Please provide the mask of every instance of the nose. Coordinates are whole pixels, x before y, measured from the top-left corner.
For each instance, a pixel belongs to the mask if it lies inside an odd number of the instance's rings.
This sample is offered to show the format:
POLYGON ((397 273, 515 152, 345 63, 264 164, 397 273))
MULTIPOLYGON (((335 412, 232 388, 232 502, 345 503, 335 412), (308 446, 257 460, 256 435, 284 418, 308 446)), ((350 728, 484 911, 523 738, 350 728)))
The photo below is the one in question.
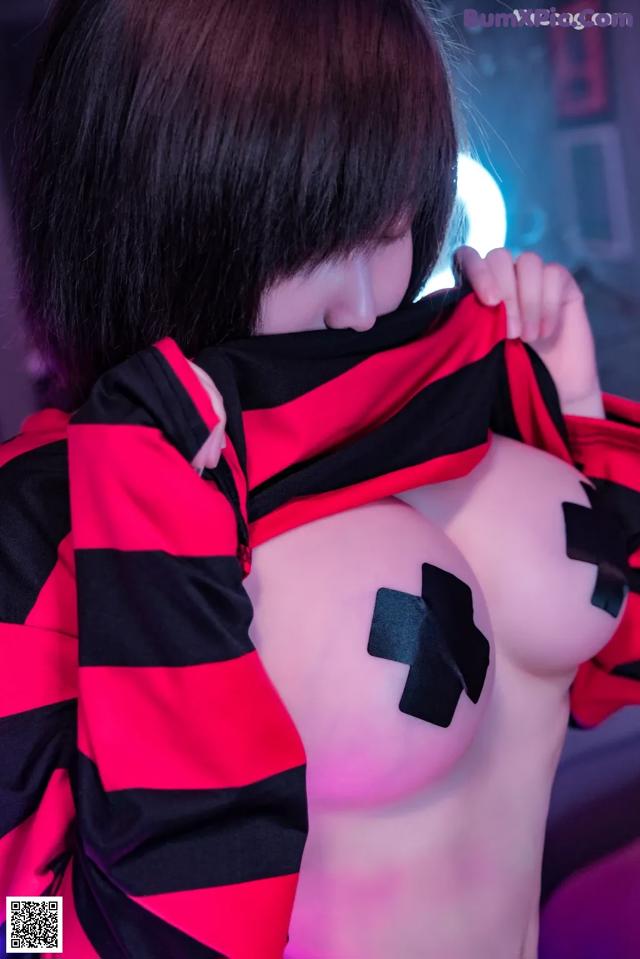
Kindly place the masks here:
POLYGON ((324 321, 326 326, 333 329, 350 328, 360 331, 366 331, 374 325, 377 317, 369 258, 361 252, 350 254, 339 267, 335 295, 325 313, 324 321))

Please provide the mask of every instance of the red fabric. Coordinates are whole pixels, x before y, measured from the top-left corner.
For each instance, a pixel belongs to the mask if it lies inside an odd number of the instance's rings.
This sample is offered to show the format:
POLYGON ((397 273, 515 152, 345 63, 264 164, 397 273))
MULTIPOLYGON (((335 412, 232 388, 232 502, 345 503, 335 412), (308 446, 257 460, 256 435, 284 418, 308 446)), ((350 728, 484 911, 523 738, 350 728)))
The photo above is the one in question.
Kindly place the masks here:
POLYGON ((300 740, 291 733, 290 719, 254 652, 227 661, 182 667, 96 667, 80 667, 79 694, 81 705, 78 720, 78 748, 96 764, 105 790, 134 788, 169 789, 179 783, 181 789, 231 788, 266 777, 306 761, 300 740), (132 736, 131 721, 135 721, 136 735, 132 736), (256 724, 255 716, 268 718, 256 724))
MULTIPOLYGON (((605 420, 570 415, 565 418, 573 457, 588 477, 615 482, 640 494, 640 403, 604 393, 605 420), (624 423, 613 420, 614 415, 625 418, 629 422, 624 423)), ((625 705, 640 705, 640 681, 616 674, 612 671, 621 664, 640 661, 640 594, 632 591, 628 596, 627 605, 618 629, 606 647, 594 658, 580 666, 571 690, 571 713, 581 726, 594 726, 625 705)), ((640 570, 640 547, 629 556, 632 569, 640 570)))

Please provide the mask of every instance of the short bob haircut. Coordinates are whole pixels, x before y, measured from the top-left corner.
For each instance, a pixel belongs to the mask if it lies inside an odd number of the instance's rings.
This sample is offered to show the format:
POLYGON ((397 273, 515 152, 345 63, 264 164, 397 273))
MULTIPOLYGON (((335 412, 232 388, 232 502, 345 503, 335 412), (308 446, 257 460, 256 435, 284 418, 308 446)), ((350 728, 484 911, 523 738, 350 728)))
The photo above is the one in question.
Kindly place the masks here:
POLYGON ((377 241, 401 213, 412 214, 414 266, 402 306, 413 303, 436 263, 445 240, 455 198, 458 134, 446 40, 423 0, 58 0, 35 72, 31 93, 17 127, 15 216, 21 293, 31 342, 63 390, 67 409, 77 408, 102 372, 163 336, 172 336, 189 357, 208 346, 259 332, 260 296, 277 280, 377 241))

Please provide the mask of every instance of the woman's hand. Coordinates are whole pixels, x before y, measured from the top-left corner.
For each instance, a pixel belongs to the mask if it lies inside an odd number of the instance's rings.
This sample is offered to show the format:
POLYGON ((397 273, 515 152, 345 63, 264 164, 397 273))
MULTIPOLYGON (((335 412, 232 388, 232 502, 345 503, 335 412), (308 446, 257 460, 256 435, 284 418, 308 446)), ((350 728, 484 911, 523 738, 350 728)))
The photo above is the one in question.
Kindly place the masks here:
POLYGON ((218 464, 221 455, 221 451, 226 445, 225 433, 226 425, 226 414, 222 396, 213 381, 203 369, 190 361, 188 362, 208 394, 215 412, 220 420, 211 433, 192 461, 192 466, 201 474, 204 468, 214 469, 218 464))
POLYGON ((558 263, 544 263, 540 256, 532 252, 522 253, 515 261, 507 248, 495 248, 483 258, 473 247, 461 246, 454 252, 454 260, 483 304, 492 306, 504 300, 507 314, 507 335, 510 339, 519 337, 537 352, 553 377, 563 413, 605 418, 596 361, 594 341, 581 291, 570 272, 558 263))

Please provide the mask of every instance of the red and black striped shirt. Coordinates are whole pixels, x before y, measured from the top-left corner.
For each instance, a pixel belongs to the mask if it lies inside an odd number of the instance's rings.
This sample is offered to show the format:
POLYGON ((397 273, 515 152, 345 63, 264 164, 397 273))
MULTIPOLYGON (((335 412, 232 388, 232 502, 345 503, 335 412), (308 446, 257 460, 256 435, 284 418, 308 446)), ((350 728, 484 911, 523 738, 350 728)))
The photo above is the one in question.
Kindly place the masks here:
POLYGON ((597 484, 626 531, 630 598, 618 630, 597 657, 581 666, 570 693, 573 723, 591 727, 625 704, 640 704, 640 404, 605 394, 606 420, 562 416, 551 377, 535 352, 520 341, 506 341, 505 307, 484 308, 472 293, 442 292, 380 318, 369 331, 333 330, 255 337, 208 349, 196 358, 224 395, 228 442, 217 468, 199 477, 189 463, 218 420, 203 388, 174 340, 165 339, 101 376, 87 402, 71 415, 49 408, 27 418, 20 433, 0 447, 0 633, 3 655, 0 731, 0 903, 6 895, 63 894, 65 954, 71 958, 277 959, 283 953, 308 828, 303 744, 248 635, 253 610, 242 583, 250 568, 251 547, 300 524, 413 487, 466 475, 485 456, 494 431, 535 446, 576 465, 597 484))

